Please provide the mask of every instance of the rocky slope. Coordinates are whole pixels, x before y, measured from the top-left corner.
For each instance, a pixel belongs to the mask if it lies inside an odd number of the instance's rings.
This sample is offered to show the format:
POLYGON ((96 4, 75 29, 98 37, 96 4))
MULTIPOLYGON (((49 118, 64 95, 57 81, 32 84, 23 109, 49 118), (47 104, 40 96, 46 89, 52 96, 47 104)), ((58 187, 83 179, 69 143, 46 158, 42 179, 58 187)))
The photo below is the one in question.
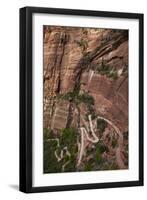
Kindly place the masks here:
MULTIPOLYGON (((53 131, 55 135, 58 135, 62 129, 73 127, 78 131, 77 144, 79 145, 78 150, 80 152, 81 144, 81 128, 84 127, 90 135, 92 131, 100 138, 99 128, 93 125, 97 122, 99 116, 103 118, 107 124, 103 132, 102 140, 109 148, 109 153, 104 152, 103 157, 116 157, 118 168, 127 168, 128 159, 124 150, 128 144, 127 139, 121 141, 119 133, 123 136, 127 137, 128 127, 128 31, 124 30, 114 30, 87 28, 65 27, 56 27, 44 26, 44 73, 43 77, 44 83, 44 103, 43 107, 44 111, 44 128, 53 131), (109 132, 119 132, 117 130, 120 132, 115 133, 118 145, 118 147, 113 149, 111 143, 113 134, 109 132), (90 129, 90 121, 88 117, 92 116, 93 129, 90 129), (110 124, 106 120, 110 120, 110 124), (118 127, 116 131, 114 127, 118 127), (117 157, 117 150, 119 153, 117 157)), ((83 170, 84 159, 88 157, 83 155, 82 159, 83 161, 77 169, 79 170, 83 170)), ((84 148, 89 145, 91 146, 85 136, 84 148)), ((79 152, 76 159, 79 160, 79 152)), ((93 169, 97 169, 95 166, 93 169)))

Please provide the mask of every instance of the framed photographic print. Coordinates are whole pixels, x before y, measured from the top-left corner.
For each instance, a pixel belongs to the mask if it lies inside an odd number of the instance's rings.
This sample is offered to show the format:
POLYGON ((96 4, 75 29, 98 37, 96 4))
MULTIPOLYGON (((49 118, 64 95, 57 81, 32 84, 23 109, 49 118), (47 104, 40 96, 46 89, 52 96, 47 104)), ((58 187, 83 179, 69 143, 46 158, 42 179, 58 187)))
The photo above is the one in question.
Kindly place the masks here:
POLYGON ((45 192, 69 190, 106 188, 135 186, 139 186, 143 185, 143 14, 97 11, 48 8, 26 7, 20 9, 20 191, 27 192, 45 192))

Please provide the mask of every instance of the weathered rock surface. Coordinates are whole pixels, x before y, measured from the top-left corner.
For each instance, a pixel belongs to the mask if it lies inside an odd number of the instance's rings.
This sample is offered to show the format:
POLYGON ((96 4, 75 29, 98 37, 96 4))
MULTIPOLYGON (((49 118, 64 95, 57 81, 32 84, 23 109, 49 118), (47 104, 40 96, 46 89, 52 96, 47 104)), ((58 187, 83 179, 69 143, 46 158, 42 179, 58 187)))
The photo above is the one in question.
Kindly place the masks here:
MULTIPOLYGON (((118 126, 122 133, 128 131, 128 78, 127 74, 128 66, 128 40, 127 31, 119 30, 93 29, 88 28, 86 29, 81 28, 53 27, 45 26, 44 29, 44 128, 60 129, 66 126, 69 115, 69 103, 66 101, 62 103, 56 99, 57 96, 73 90, 77 81, 81 83, 80 92, 84 91, 93 96, 95 101, 94 108, 96 113, 109 119, 116 125, 118 126), (117 73, 117 78, 115 79, 104 74, 98 73, 97 69, 104 60, 111 69, 117 73)), ((77 113, 73 113, 72 123, 74 123, 77 117, 77 113)))

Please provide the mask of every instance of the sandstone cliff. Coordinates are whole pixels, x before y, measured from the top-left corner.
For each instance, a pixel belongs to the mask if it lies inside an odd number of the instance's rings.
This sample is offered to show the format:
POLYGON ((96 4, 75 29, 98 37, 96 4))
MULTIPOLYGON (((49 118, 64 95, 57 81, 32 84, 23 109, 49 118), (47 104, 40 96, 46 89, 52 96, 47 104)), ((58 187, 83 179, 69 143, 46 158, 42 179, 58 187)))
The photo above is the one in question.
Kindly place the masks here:
POLYGON ((112 120, 115 124, 119 126, 122 131, 126 131, 128 124, 128 72, 127 74, 128 66, 128 42, 127 31, 96 29, 88 29, 76 28, 54 27, 52 28, 48 27, 43 31, 45 32, 44 39, 44 127, 52 126, 53 127, 58 128, 58 121, 62 128, 65 126, 65 119, 68 114, 67 110, 68 106, 68 102, 56 104, 56 100, 55 97, 59 94, 63 94, 73 90, 77 81, 80 81, 81 85, 81 91, 84 90, 89 92, 95 98, 95 108, 98 113, 112 120), (107 63, 115 73, 112 74, 112 78, 102 73, 98 73, 97 69, 103 62, 107 63), (54 118, 54 110, 56 106, 60 108, 57 115, 60 120, 54 118), (113 78, 113 75, 119 77, 113 78), (56 125, 52 124, 54 121, 56 125))
MULTIPOLYGON (((61 130, 65 128, 74 127, 78 129, 82 127, 86 127, 87 120, 86 117, 91 114, 93 120, 98 116, 108 120, 113 124, 114 130, 116 126, 122 135, 128 132, 128 30, 115 30, 88 28, 44 26, 44 42, 43 46, 44 50, 44 73, 43 77, 44 85, 44 102, 43 106, 44 112, 44 127, 52 130, 56 135, 61 130)), ((125 168, 125 165, 120 163, 120 167, 125 168)), ((110 123, 107 129, 111 130, 110 123)), ((124 140, 120 145, 123 145, 124 140)))

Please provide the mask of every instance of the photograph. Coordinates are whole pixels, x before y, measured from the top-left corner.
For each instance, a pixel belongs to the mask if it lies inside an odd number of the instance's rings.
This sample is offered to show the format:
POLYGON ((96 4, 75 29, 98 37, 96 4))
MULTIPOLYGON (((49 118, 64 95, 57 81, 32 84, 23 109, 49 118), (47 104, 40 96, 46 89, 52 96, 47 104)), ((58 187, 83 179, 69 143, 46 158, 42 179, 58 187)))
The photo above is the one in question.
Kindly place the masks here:
POLYGON ((143 80, 143 22, 143 14, 139 13, 115 12, 90 10, 68 9, 36 7, 25 7, 20 9, 20 126, 20 190, 28 193, 35 192, 44 192, 78 190, 105 188, 140 186, 144 185, 143 152, 143 80))
POLYGON ((128 83, 129 77, 128 52, 129 34, 127 29, 115 29, 87 27, 56 26, 48 25, 43 25, 42 31, 43 43, 43 162, 43 173, 83 172, 111 170, 124 170, 129 169, 129 133, 128 128, 129 124, 128 115, 128 83))

